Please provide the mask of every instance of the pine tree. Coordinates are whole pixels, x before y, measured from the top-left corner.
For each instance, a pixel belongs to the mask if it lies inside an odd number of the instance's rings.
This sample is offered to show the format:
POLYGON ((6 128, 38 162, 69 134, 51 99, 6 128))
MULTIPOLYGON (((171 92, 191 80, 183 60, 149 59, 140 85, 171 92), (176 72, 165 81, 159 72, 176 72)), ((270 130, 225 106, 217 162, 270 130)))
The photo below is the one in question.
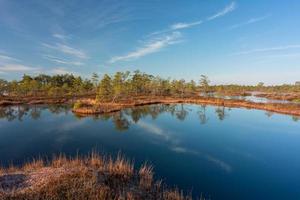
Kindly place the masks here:
POLYGON ((119 98, 123 91, 124 82, 123 78, 123 74, 121 72, 117 72, 114 76, 114 78, 112 82, 113 96, 113 102, 118 98, 119 98))
POLYGON ((203 92, 207 93, 208 91, 209 93, 209 82, 210 82, 207 76, 203 75, 202 74, 199 82, 201 89, 202 87, 203 92))
POLYGON ((97 73, 93 73, 92 76, 92 78, 91 79, 93 84, 96 89, 97 86, 99 81, 99 77, 97 73))
POLYGON ((100 82, 97 93, 96 100, 100 102, 110 101, 112 98, 113 93, 112 86, 112 81, 110 76, 106 74, 105 74, 103 78, 100 82))

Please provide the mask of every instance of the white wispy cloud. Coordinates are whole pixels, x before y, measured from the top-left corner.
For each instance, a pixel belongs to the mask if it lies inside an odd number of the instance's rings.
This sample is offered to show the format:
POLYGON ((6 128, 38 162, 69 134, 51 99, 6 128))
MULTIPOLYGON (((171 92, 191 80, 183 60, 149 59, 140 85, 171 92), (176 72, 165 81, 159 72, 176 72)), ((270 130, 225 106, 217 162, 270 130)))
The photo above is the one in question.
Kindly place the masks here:
POLYGON ((56 63, 70 65, 80 66, 84 65, 84 63, 75 61, 69 61, 62 59, 49 55, 44 55, 43 57, 46 59, 56 63))
POLYGON ((220 167, 220 168, 224 170, 228 173, 229 173, 233 170, 232 169, 231 165, 230 165, 227 163, 219 159, 207 154, 206 156, 205 154, 206 159, 220 167))
POLYGON ((0 71, 3 72, 25 72, 36 71, 39 69, 37 68, 31 67, 19 64, 7 64, 3 65, 0 65, 0 71))
POLYGON ((235 2, 232 2, 228 5, 222 10, 211 16, 207 18, 208 21, 221 17, 233 11, 237 8, 237 6, 235 2))
POLYGON ((3 55, 5 54, 0 54, 0 61, 6 62, 9 61, 13 61, 18 62, 21 60, 11 57, 12 56, 3 55))
MULTIPOLYGON (((150 36, 153 35, 164 33, 177 30, 190 28, 201 24, 205 22, 205 20, 198 20, 199 21, 189 22, 180 22, 173 24, 166 29, 154 32, 150 34, 150 36)), ((231 4, 227 6, 221 11, 217 13, 212 16, 208 17, 206 20, 209 21, 214 19, 225 15, 230 12, 234 11, 236 8, 237 7, 235 2, 232 2, 231 4)))
POLYGON ((79 21, 74 25, 84 29, 95 30, 104 28, 113 24, 115 24, 131 20, 135 20, 136 17, 132 15, 132 6, 125 2, 117 0, 110 0, 108 1, 100 1, 93 5, 93 8, 89 8, 88 10, 84 9, 82 9, 86 12, 81 12, 76 15, 78 19, 77 21, 79 21))
POLYGON ((68 39, 69 37, 65 35, 56 33, 51 35, 53 36, 53 37, 64 41, 68 39))
POLYGON ((173 44, 180 42, 181 33, 179 32, 173 32, 170 34, 166 35, 162 37, 152 39, 152 40, 147 42, 141 47, 134 51, 122 56, 116 56, 111 58, 109 62, 112 63, 114 63, 120 61, 126 61, 135 59, 157 52, 166 47, 173 44))
POLYGON ((33 72, 38 70, 38 68, 33 67, 20 63, 23 62, 19 59, 9 56, 4 52, 1 52, 0 57, 0 72, 1 74, 10 72, 10 73, 14 72, 16 73, 21 72, 19 73, 28 72, 33 72))
MULTIPOLYGON (((205 20, 200 20, 192 22, 180 22, 173 24, 166 29, 158 31, 156 31, 148 35, 149 36, 156 35, 173 31, 178 30, 191 28, 195 26, 203 24, 205 21, 209 21, 222 16, 226 15, 226 14, 231 12, 235 10, 236 8, 237 7, 235 2, 232 2, 232 3, 228 5, 221 11, 217 13, 212 16, 209 17, 205 20)), ((254 20, 256 19, 251 19, 254 20)), ((254 23, 253 21, 252 23, 254 23)))
MULTIPOLYGON (((145 45, 141 47, 134 51, 122 56, 116 56, 111 58, 109 62, 114 63, 120 61, 126 61, 139 58, 149 54, 154 53, 161 50, 163 48, 170 45, 181 42, 178 40, 181 36, 181 32, 179 32, 179 30, 186 29, 202 24, 203 23, 202 19, 197 21, 191 22, 181 22, 175 23, 171 25, 167 28, 162 30, 150 33, 147 37, 153 38, 153 36, 160 35, 165 35, 162 37, 157 37, 145 43, 145 45)), ((232 3, 228 5, 221 11, 206 19, 206 21, 209 21, 219 17, 221 17, 231 12, 237 8, 236 4, 237 3, 233 2, 232 3)))
POLYGON ((176 23, 172 25, 171 25, 170 29, 172 30, 176 30, 189 28, 194 26, 202 24, 203 23, 200 19, 200 21, 197 21, 189 23, 183 23, 179 22, 181 23, 176 23))
POLYGON ((171 25, 166 29, 158 31, 153 32, 148 35, 149 36, 157 35, 170 32, 177 31, 183 29, 187 29, 201 24, 204 22, 201 20, 193 22, 186 23, 188 22, 179 22, 171 25))
POLYGON ((54 68, 48 71, 49 73, 54 74, 73 74, 71 73, 75 74, 74 73, 70 71, 63 67, 56 67, 58 68, 54 68))
POLYGON ((199 155, 199 152, 192 150, 191 149, 180 146, 176 146, 172 147, 169 149, 177 153, 186 153, 190 154, 199 155))
POLYGON ((295 44, 297 45, 291 45, 281 46, 265 48, 252 49, 252 50, 238 52, 231 54, 234 55, 244 55, 248 54, 257 53, 273 51, 279 51, 284 50, 295 49, 300 48, 300 44, 295 44))
POLYGON ((142 128, 148 132, 151 133, 161 136, 165 136, 166 135, 163 130, 164 129, 162 129, 156 125, 154 124, 153 124, 140 120, 136 125, 140 126, 142 128))
POLYGON ((245 22, 233 25, 229 27, 230 30, 233 29, 241 27, 246 25, 251 24, 262 21, 270 17, 272 15, 265 15, 265 16, 254 18, 252 18, 248 20, 245 22))
POLYGON ((162 139, 166 142, 168 143, 163 145, 168 145, 170 150, 174 152, 179 153, 189 154, 203 158, 209 162, 212 163, 221 169, 228 173, 232 172, 233 169, 231 165, 223 160, 208 153, 197 151, 187 147, 180 145, 180 140, 176 139, 176 134, 171 134, 171 132, 166 131, 154 124, 141 120, 136 124, 142 128, 147 132, 145 133, 150 133, 160 137, 159 142, 162 139))
POLYGON ((78 49, 76 49, 67 45, 60 43, 56 43, 55 45, 45 44, 47 43, 42 43, 42 47, 43 46, 47 48, 56 50, 65 54, 66 54, 77 57, 78 58, 83 59, 87 59, 88 57, 86 53, 82 50, 78 49))
POLYGON ((298 58, 299 60, 300 56, 300 53, 287 53, 285 54, 280 54, 270 55, 264 56, 267 58, 298 58))

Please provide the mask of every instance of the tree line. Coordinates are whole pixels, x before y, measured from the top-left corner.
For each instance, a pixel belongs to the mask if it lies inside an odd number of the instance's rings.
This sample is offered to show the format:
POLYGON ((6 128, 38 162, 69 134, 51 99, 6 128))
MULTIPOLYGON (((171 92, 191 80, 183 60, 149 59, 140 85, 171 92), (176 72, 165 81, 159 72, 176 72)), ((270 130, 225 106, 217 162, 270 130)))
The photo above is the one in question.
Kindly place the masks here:
POLYGON ((171 80, 170 78, 166 79, 137 71, 131 72, 128 71, 124 72, 117 72, 112 75, 105 74, 101 79, 95 72, 90 79, 84 79, 79 76, 75 76, 71 74, 57 75, 50 76, 48 75, 42 74, 35 76, 24 75, 20 81, 12 80, 14 81, 7 81, 3 79, 0 79, 0 96, 16 97, 41 96, 55 97, 68 95, 91 94, 95 94, 98 101, 116 101, 122 98, 127 98, 137 96, 147 96, 151 95, 156 96, 165 96, 170 95, 182 97, 195 94, 198 86, 196 82, 192 80, 187 82, 183 79, 177 80, 175 79, 171 80))
POLYGON ((7 81, 3 79, 0 79, 0 96, 18 97, 37 96, 50 96, 48 97, 56 96, 60 96, 80 94, 84 94, 88 92, 93 91, 94 87, 92 81, 87 79, 83 79, 79 76, 75 76, 71 74, 49 76, 49 75, 42 74, 35 76, 30 76, 25 74, 20 81, 12 80, 14 81, 7 81))
POLYGON ((97 93, 96 97, 97 101, 110 101, 114 102, 119 100, 123 98, 127 99, 132 97, 141 96, 172 96, 183 97, 195 95, 197 92, 198 84, 193 80, 187 82, 183 79, 177 80, 175 79, 171 80, 170 78, 166 79, 137 71, 134 71, 133 73, 126 71, 128 72, 116 72, 114 75, 110 76, 107 74, 104 75, 102 79, 101 79, 97 88, 97 93))
POLYGON ((292 92, 300 92, 300 84, 290 85, 266 86, 261 82, 254 86, 244 85, 210 85, 210 82, 207 76, 201 75, 197 81, 187 81, 183 79, 179 79, 163 78, 159 76, 155 76, 138 71, 131 72, 117 72, 111 75, 105 73, 101 78, 95 72, 90 79, 85 79, 79 76, 75 76, 71 74, 57 75, 48 75, 42 74, 34 76, 27 75, 23 75, 22 79, 18 81, 16 80, 8 81, 0 78, 0 96, 17 97, 26 97, 30 96, 37 97, 59 97, 69 95, 71 96, 91 94, 96 96, 97 101, 110 101, 114 102, 122 99, 126 99, 138 96, 163 96, 184 97, 188 97, 199 94, 199 92, 206 93, 236 94, 243 95, 250 91, 273 92, 283 93, 292 92))
POLYGON ((247 95, 247 92, 255 91, 257 92, 261 92, 280 93, 300 93, 300 85, 296 84, 292 85, 293 84, 274 85, 270 86, 266 86, 263 82, 260 82, 256 85, 239 85, 235 84, 223 85, 212 85, 209 87, 211 92, 214 92, 222 94, 235 95, 235 94, 242 95, 247 95))

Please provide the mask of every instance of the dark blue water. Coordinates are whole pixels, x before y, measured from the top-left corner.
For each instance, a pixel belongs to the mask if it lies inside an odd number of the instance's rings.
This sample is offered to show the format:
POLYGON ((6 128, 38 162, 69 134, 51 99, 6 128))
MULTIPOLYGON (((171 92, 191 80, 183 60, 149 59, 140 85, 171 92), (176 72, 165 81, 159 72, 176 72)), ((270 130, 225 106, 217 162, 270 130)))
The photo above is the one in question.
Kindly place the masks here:
POLYGON ((0 160, 3 166, 12 163, 20 164, 37 156, 50 156, 62 152, 68 155, 84 154, 96 149, 102 152, 115 155, 120 151, 129 158, 134 159, 137 166, 146 161, 154 166, 157 177, 164 179, 167 184, 177 186, 188 191, 192 191, 194 195, 203 195, 212 199, 300 199, 300 122, 298 118, 291 116, 269 113, 262 111, 242 109, 232 109, 220 107, 193 105, 176 105, 172 106, 154 105, 125 110, 114 114, 81 118, 74 115, 70 112, 68 107, 60 106, 52 106, 12 107, 0 108, 0 160))

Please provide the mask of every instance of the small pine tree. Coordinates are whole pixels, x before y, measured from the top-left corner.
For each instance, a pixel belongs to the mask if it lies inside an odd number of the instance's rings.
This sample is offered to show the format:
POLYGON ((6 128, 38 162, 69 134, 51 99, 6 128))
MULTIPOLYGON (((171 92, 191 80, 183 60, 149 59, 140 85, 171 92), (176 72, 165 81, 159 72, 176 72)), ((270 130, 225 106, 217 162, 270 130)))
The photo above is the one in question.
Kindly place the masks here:
POLYGON ((97 93, 96 100, 100 102, 111 101, 113 94, 112 85, 112 81, 110 76, 106 74, 105 74, 98 87, 97 93))
POLYGON ((210 88, 209 84, 210 82, 207 76, 203 75, 202 74, 199 82, 199 83, 202 90, 202 91, 206 93, 209 92, 209 86, 210 88))
POLYGON ((93 73, 92 76, 92 78, 91 79, 94 86, 95 87, 97 87, 99 81, 99 77, 97 73, 93 73))
POLYGON ((113 98, 113 102, 121 95, 123 91, 123 86, 124 88, 123 84, 124 80, 123 82, 123 74, 121 72, 117 72, 114 76, 114 80, 113 78, 112 82, 113 98))

